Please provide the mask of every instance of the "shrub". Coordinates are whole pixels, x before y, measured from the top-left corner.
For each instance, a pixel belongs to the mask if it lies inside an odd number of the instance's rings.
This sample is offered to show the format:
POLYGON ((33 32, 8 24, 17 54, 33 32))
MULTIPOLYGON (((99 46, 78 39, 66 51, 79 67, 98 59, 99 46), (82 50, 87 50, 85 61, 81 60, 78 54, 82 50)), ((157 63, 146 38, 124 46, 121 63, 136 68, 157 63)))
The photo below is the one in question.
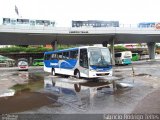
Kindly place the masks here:
POLYGON ((31 47, 22 47, 16 46, 14 47, 10 47, 0 48, 0 53, 5 53, 18 52, 26 52, 30 53, 35 52, 42 52, 49 51, 53 50, 50 48, 38 47, 39 48, 31 47))
POLYGON ((115 51, 119 52, 122 51, 128 51, 129 49, 122 46, 114 46, 115 51))

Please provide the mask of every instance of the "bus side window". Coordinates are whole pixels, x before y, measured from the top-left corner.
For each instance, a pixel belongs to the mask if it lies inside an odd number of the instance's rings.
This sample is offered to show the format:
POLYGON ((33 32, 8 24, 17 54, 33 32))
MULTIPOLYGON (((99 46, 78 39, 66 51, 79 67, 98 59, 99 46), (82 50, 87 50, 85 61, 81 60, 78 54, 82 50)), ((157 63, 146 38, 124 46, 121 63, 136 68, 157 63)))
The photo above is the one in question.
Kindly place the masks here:
POLYGON ((70 59, 77 59, 78 55, 78 50, 74 51, 70 51, 70 59))
POLYGON ((51 55, 51 60, 56 59, 57 59, 57 54, 55 53, 51 55))
POLYGON ((69 59, 69 52, 63 52, 63 59, 69 59))
POLYGON ((88 68, 88 58, 87 49, 80 49, 80 66, 85 67, 83 68, 88 68))
POLYGON ((116 52, 115 57, 121 57, 121 53, 117 53, 116 52))
POLYGON ((57 58, 61 60, 62 58, 62 53, 57 53, 57 58))

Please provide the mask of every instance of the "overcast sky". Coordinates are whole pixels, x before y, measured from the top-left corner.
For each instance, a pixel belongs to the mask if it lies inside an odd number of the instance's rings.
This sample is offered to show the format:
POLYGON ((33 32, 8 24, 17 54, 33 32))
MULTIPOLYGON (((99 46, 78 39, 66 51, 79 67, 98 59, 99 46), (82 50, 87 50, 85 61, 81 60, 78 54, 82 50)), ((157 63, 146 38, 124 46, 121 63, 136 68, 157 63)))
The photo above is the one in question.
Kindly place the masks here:
POLYGON ((55 20, 57 25, 63 27, 67 27, 71 26, 71 21, 74 20, 101 20, 108 21, 113 20, 120 21, 120 23, 125 24, 134 24, 140 22, 153 22, 151 21, 159 22, 160 20, 159 6, 160 2, 159 0, 0 0, 0 18, 5 17, 16 18, 18 17, 15 12, 15 4, 18 8, 19 13, 22 18, 37 19, 44 19, 55 20))

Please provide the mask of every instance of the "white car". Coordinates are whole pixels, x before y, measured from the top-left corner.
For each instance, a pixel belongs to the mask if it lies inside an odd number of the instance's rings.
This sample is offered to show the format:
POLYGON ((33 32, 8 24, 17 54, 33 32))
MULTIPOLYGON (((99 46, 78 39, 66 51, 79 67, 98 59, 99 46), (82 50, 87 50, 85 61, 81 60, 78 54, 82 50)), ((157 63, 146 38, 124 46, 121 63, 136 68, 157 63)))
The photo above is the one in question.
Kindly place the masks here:
POLYGON ((27 72, 28 68, 28 62, 24 61, 19 61, 18 64, 18 69, 21 70, 26 70, 27 72))

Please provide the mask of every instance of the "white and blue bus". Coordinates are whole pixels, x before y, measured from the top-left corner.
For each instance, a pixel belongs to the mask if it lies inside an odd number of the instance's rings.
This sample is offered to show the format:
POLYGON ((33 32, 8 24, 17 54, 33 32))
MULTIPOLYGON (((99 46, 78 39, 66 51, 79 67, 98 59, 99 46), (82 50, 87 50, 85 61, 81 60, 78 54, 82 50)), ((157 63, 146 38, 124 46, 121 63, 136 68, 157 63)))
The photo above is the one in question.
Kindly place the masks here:
POLYGON ((124 52, 119 52, 115 53, 115 64, 120 65, 127 65, 133 63, 131 62, 132 56, 132 52, 130 51, 122 51, 124 52))
POLYGON ((72 48, 62 50, 58 50, 47 52, 45 52, 44 57, 44 71, 52 73, 52 75, 61 74, 67 75, 74 76, 78 78, 83 77, 88 78, 92 78, 108 76, 112 76, 112 72, 111 57, 109 49, 105 47, 86 46, 82 47, 72 48))

